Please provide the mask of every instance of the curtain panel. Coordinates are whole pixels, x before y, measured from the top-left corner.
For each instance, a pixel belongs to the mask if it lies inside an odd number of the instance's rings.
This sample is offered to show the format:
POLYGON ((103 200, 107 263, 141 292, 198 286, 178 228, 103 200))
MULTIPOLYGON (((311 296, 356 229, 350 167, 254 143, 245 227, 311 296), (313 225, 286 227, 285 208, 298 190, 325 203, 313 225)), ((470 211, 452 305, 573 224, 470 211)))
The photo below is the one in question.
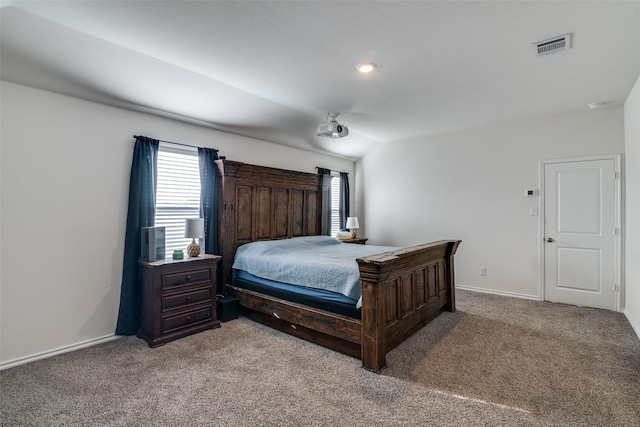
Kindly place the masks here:
MULTIPOLYGON (((330 236, 331 232, 331 226, 332 208, 331 203, 332 197, 331 184, 328 189, 328 201, 326 209, 326 213, 328 220, 328 227, 327 231, 330 236)), ((326 168, 316 167, 318 174, 323 175, 331 175, 331 170, 326 168)))
POLYGON ((217 255, 219 253, 218 242, 218 187, 217 183, 218 177, 218 170, 215 162, 218 158, 217 150, 206 148, 198 148, 201 188, 201 201, 200 216, 204 218, 205 232, 205 253, 217 255))
POLYGON ((159 141, 145 137, 137 137, 134 148, 129 189, 129 201, 126 226, 122 281, 119 310, 115 335, 135 335, 139 329, 140 321, 139 314, 141 290, 141 281, 138 261, 141 256, 141 231, 143 227, 153 226, 155 217, 155 197, 157 181, 157 161, 159 141))
POLYGON ((349 190, 348 173, 344 172, 340 172, 341 182, 340 180, 341 187, 339 204, 340 214, 340 229, 346 228, 346 222, 347 218, 350 214, 350 208, 349 203, 350 197, 349 190))

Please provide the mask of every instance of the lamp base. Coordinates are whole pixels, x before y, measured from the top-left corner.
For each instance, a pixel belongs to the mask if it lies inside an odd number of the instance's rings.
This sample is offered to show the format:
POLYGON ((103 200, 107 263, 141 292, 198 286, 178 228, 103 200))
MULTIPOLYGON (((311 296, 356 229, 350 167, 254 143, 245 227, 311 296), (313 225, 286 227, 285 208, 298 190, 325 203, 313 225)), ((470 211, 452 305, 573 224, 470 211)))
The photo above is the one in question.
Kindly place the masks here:
POLYGON ((187 255, 190 257, 196 257, 200 255, 201 250, 200 246, 196 243, 195 239, 193 239, 191 244, 187 247, 187 255))
POLYGON ((352 229, 350 230, 351 234, 351 238, 353 239, 357 237, 356 230, 354 229, 352 229))

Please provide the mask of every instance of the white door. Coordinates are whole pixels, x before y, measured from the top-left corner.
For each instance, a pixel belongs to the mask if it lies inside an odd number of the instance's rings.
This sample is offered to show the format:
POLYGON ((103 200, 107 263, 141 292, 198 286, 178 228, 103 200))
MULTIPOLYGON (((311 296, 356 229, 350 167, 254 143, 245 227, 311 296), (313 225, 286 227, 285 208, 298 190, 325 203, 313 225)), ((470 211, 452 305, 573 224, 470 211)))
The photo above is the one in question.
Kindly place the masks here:
POLYGON ((544 300, 612 310, 616 309, 616 282, 617 272, 616 263, 617 225, 616 170, 616 160, 612 158, 544 163, 544 300))

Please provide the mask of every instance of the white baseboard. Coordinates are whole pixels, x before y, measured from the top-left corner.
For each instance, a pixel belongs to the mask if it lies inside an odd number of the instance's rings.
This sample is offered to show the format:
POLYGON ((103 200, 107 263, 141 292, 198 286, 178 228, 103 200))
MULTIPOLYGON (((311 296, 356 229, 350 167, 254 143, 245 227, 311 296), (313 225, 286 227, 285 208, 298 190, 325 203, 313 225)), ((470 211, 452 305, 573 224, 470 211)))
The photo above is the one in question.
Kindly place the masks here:
POLYGON ((107 335, 82 342, 35 354, 3 362, 0 362, 0 370, 11 368, 16 366, 51 357, 73 351, 92 346, 108 342, 120 338, 120 336, 112 335, 107 335))
POLYGON ((629 322, 632 327, 632 328, 640 340, 640 325, 639 325, 635 323, 634 322, 626 309, 622 311, 629 322))
POLYGON ((456 284, 454 289, 466 290, 476 292, 492 294, 503 296, 519 298, 532 300, 541 301, 540 297, 536 295, 529 295, 510 292, 492 290, 461 285, 456 284))

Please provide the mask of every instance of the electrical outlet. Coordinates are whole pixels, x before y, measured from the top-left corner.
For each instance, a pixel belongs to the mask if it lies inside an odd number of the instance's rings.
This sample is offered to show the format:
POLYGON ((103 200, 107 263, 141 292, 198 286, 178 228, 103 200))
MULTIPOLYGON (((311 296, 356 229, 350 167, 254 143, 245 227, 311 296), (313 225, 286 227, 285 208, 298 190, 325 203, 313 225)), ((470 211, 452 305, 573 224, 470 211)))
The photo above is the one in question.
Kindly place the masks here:
POLYGON ((480 270, 480 275, 485 276, 487 275, 487 268, 485 267, 481 267, 480 270))

